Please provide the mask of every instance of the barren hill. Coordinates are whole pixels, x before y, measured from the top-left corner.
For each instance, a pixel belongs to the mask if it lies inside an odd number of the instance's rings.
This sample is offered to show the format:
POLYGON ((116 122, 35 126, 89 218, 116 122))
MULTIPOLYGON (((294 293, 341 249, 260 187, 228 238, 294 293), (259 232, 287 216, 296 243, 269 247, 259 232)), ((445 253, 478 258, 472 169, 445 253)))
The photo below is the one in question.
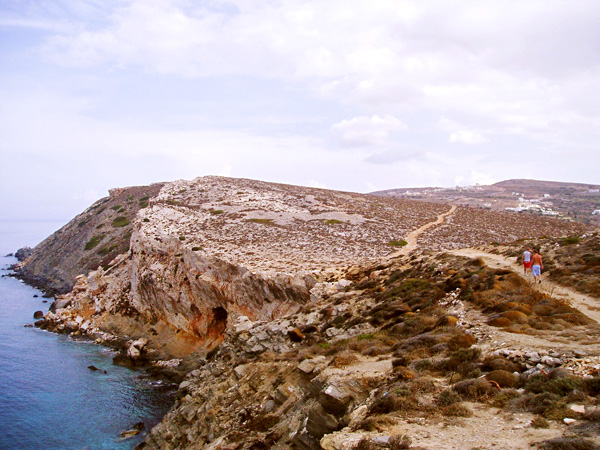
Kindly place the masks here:
POLYGON ((593 212, 600 209, 600 185, 596 184, 571 183, 521 179, 514 179, 500 182, 490 185, 478 185, 466 187, 444 188, 435 187, 417 188, 399 188, 375 192, 372 194, 387 197, 415 199, 440 203, 448 203, 490 210, 501 211, 508 209, 529 215, 542 215, 553 216, 576 221, 596 226, 600 226, 600 214, 594 216, 593 212))

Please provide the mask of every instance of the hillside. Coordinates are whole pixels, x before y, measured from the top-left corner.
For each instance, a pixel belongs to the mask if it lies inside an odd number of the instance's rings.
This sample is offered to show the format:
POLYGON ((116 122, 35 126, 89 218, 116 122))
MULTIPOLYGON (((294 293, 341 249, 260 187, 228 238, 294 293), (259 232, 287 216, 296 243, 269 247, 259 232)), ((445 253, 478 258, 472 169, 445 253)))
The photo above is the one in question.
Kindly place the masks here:
POLYGON ((111 190, 110 195, 99 200, 37 246, 19 272, 21 277, 29 283, 50 293, 65 293, 70 291, 75 283, 77 275, 85 274, 101 265, 106 265, 118 255, 128 251, 135 218, 139 210, 148 206, 149 198, 153 197, 161 190, 162 184, 155 184, 148 186, 131 187, 111 190))
MULTIPOLYGON (((123 230, 117 239, 130 239, 118 255, 88 273, 83 266, 70 267, 77 276, 71 292, 57 297, 53 310, 35 325, 49 330, 89 337, 120 349, 118 363, 147 365, 182 379, 172 410, 137 448, 169 450, 266 449, 336 450, 394 448, 437 449, 492 448, 550 448, 556 438, 597 446, 598 378, 581 382, 582 375, 595 375, 600 366, 597 323, 563 299, 557 299, 528 284, 510 270, 487 267, 483 261, 451 255, 445 251, 478 245, 510 246, 525 239, 565 239, 576 234, 589 252, 597 251, 598 240, 586 237, 593 231, 582 224, 533 215, 525 224, 514 214, 416 201, 220 177, 206 177, 165 183, 153 194, 131 199, 132 204, 144 203, 122 228, 111 226, 116 219, 97 204, 121 201, 121 197, 98 202, 64 228, 73 234, 57 233, 39 246, 19 268, 26 275, 31 264, 67 243, 77 248, 80 256, 97 252, 96 246, 85 249, 97 229, 123 230), (552 373, 562 380, 546 387, 546 374, 560 366, 569 371, 552 373), (94 229, 78 226, 83 216, 94 229), (493 430, 485 425, 492 419, 498 424, 493 430), (562 420, 574 418, 572 428, 562 420)), ((117 194, 131 196, 127 188, 117 194)))
POLYGON ((504 211, 508 209, 522 214, 526 214, 528 218, 532 215, 547 215, 575 221, 595 226, 600 226, 600 214, 594 216, 593 212, 600 209, 600 185, 519 179, 502 181, 491 185, 478 185, 467 187, 443 188, 436 187, 420 188, 399 188, 375 192, 372 194, 387 197, 411 199, 415 199, 440 203, 448 203, 495 211, 504 211))

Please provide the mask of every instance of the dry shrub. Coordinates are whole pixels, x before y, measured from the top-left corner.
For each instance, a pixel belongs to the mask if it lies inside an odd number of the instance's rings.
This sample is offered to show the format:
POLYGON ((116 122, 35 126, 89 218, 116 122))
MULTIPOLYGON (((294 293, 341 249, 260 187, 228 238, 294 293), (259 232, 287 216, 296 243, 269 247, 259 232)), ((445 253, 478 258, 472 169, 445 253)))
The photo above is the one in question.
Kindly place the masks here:
POLYGON ((349 365, 358 359, 357 355, 352 352, 348 350, 344 350, 335 356, 332 361, 332 365, 337 368, 344 367, 349 365))
POLYGON ((411 362, 410 361, 406 356, 401 356, 392 360, 392 367, 395 368, 401 366, 409 366, 407 365, 411 362))
POLYGON ((426 333, 411 337, 405 340, 397 347, 407 352, 417 349, 423 348, 427 348, 427 349, 436 344, 440 341, 441 337, 426 333))
POLYGON ((523 324, 528 322, 528 316, 525 314, 519 311, 515 310, 511 310, 504 313, 502 316, 507 319, 511 321, 511 323, 518 323, 523 324))
POLYGON ((508 388, 509 389, 504 389, 493 399, 492 406, 499 408, 504 408, 511 404, 512 401, 520 397, 520 393, 516 389, 508 388))
POLYGON ((428 376, 423 376, 412 381, 409 386, 410 392, 417 393, 434 393, 437 389, 436 383, 434 379, 428 376))
POLYGON ((540 443, 538 448, 541 450, 598 450, 598 446, 592 441, 588 439, 576 437, 563 437, 544 441, 540 443))
POLYGON ((410 361, 414 361, 422 359, 427 358, 431 355, 429 348, 423 347, 410 351, 406 356, 410 361))
POLYGON ((455 327, 458 322, 458 318, 452 315, 445 315, 438 320, 435 326, 436 328, 443 327, 455 327))
POLYGON ((481 356, 481 349, 476 347, 472 347, 468 348, 461 348, 455 351, 451 356, 451 358, 454 358, 462 362, 473 362, 479 360, 481 356))
POLYGON ((561 319, 569 324, 576 325, 591 325, 595 323, 595 321, 589 318, 583 314, 578 312, 570 312, 566 313, 558 314, 554 316, 557 319, 561 319))
POLYGON ((584 381, 585 388, 589 395, 595 396, 599 396, 600 394, 600 375, 599 377, 598 375, 590 378, 585 378, 584 381))
POLYGON ((535 314, 543 317, 552 315, 554 312, 554 308, 552 305, 548 304, 537 304, 532 309, 535 314))
POLYGON ((539 416, 537 416, 531 423, 531 427, 538 429, 546 429, 550 427, 550 424, 546 418, 539 416))
POLYGON ((566 407, 566 402, 562 400, 560 396, 549 392, 545 392, 540 394, 526 394, 515 400, 513 404, 516 409, 528 411, 540 415, 549 420, 562 420, 566 417, 572 417, 573 411, 566 407))
POLYGON ((505 370, 494 370, 485 375, 485 377, 488 381, 492 381, 497 383, 500 387, 505 388, 511 388, 517 386, 519 382, 519 377, 513 373, 505 370))
POLYGON ((515 308, 515 310, 523 313, 528 316, 532 315, 533 313, 530 307, 526 305, 520 304, 515 308))
POLYGON ((432 361, 428 359, 422 359, 415 361, 413 364, 414 369, 420 372, 427 371, 431 370, 434 367, 432 361))
POLYGON ((496 327, 506 327, 511 325, 511 321, 508 319, 504 317, 498 317, 492 319, 487 322, 488 325, 496 327))
POLYGON ((376 416, 368 417, 361 421, 358 428, 368 431, 383 431, 394 425, 396 422, 388 416, 384 415, 380 415, 376 416))
POLYGON ((471 266, 477 267, 481 267, 485 266, 485 261, 480 257, 476 257, 478 258, 472 258, 474 259, 470 260, 468 264, 471 266))
POLYGON ((583 379, 571 375, 562 376, 563 372, 557 372, 551 376, 547 376, 543 374, 534 375, 527 380, 525 384, 525 390, 536 394, 543 393, 551 393, 561 396, 565 396, 575 390, 585 390, 586 385, 583 379))
POLYGON ((460 402, 461 398, 459 394, 455 391, 451 389, 446 389, 442 391, 436 400, 437 404, 442 407, 446 407, 456 403, 460 402))
POLYGON ((514 309, 518 306, 517 303, 508 301, 496 304, 491 310, 495 312, 501 313, 509 311, 514 309))
POLYGON ((476 339, 473 335, 465 333, 461 333, 451 338, 448 342, 449 349, 454 351, 460 348, 466 348, 470 347, 476 343, 476 339))
POLYGON ((385 392, 381 396, 377 397, 373 403, 369 406, 368 413, 371 414, 388 414, 396 410, 399 403, 399 399, 396 395, 385 392))
POLYGON ((461 403, 454 403, 441 409, 443 415, 447 416, 456 417, 473 417, 473 412, 467 406, 461 403))
POLYGON ((415 372, 408 368, 409 367, 402 366, 398 366, 393 369, 395 376, 399 380, 407 381, 412 380, 415 378, 415 372))
POLYGON ((505 370, 511 372, 521 372, 521 369, 518 364, 517 364, 503 356, 499 355, 493 355, 487 357, 483 362, 483 368, 490 371, 497 370, 505 370))
POLYGON ((472 379, 461 381, 451 387, 464 399, 469 400, 475 400, 479 401, 488 399, 494 397, 498 392, 497 388, 487 380, 479 378, 481 379, 472 379))
POLYGON ((377 356, 381 355, 388 354, 391 352, 391 348, 379 343, 374 343, 360 352, 366 356, 377 356))
POLYGON ((600 409, 595 409, 585 413, 583 417, 586 420, 592 422, 600 422, 600 409))

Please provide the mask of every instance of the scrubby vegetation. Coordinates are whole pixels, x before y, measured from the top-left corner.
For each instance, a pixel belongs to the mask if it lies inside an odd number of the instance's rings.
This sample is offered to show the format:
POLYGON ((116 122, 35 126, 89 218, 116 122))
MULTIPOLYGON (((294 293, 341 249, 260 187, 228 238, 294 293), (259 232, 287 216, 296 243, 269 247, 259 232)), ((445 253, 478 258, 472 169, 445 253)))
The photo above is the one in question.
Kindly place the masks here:
POLYGON ((247 220, 254 223, 265 224, 273 224, 273 220, 272 219, 260 218, 251 218, 247 220))
POLYGON ((85 246, 85 250, 90 250, 97 246, 102 240, 106 236, 103 234, 99 235, 97 235, 92 237, 86 244, 85 246))
POLYGON ((111 225, 114 227, 123 227, 129 224, 130 222, 128 218, 124 216, 118 216, 112 221, 111 225))
POLYGON ((548 238, 542 238, 529 242, 518 241, 512 244, 495 250, 518 260, 527 245, 539 249, 543 257, 544 265, 544 273, 548 273, 549 278, 556 283, 573 288, 585 294, 600 298, 600 232, 595 232, 582 235, 572 235, 565 238, 552 239, 548 238))

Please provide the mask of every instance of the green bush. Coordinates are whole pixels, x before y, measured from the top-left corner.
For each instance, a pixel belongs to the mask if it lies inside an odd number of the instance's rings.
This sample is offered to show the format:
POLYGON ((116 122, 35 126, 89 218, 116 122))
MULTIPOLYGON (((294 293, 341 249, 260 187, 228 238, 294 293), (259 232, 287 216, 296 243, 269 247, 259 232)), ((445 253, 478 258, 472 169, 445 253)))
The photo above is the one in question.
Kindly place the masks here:
POLYGON ((85 245, 85 250, 90 250, 97 246, 102 240, 105 236, 104 234, 103 234, 92 237, 85 245))
POLYGON ((225 211, 221 210, 210 210, 210 214, 215 215, 219 215, 223 213, 225 211))
POLYGON ((124 216, 118 216, 118 217, 114 219, 111 225, 114 227, 123 227, 129 224, 131 222, 124 216))
POLYGON ((112 244, 112 245, 101 248, 98 252, 100 255, 104 256, 108 254, 118 247, 120 245, 116 244, 112 244))
POLYGON ((400 240, 393 240, 388 243, 388 245, 395 247, 403 247, 407 245, 408 243, 406 240, 402 239, 400 240))
POLYGON ((329 219, 324 222, 329 225, 340 224, 344 222, 336 219, 329 219))
POLYGON ((577 236, 569 236, 561 241, 561 244, 564 245, 570 245, 579 244, 580 242, 580 238, 577 236))
POLYGON ((252 218, 247 220, 251 221, 249 222, 264 224, 273 224, 273 220, 272 219, 258 218, 252 218))

